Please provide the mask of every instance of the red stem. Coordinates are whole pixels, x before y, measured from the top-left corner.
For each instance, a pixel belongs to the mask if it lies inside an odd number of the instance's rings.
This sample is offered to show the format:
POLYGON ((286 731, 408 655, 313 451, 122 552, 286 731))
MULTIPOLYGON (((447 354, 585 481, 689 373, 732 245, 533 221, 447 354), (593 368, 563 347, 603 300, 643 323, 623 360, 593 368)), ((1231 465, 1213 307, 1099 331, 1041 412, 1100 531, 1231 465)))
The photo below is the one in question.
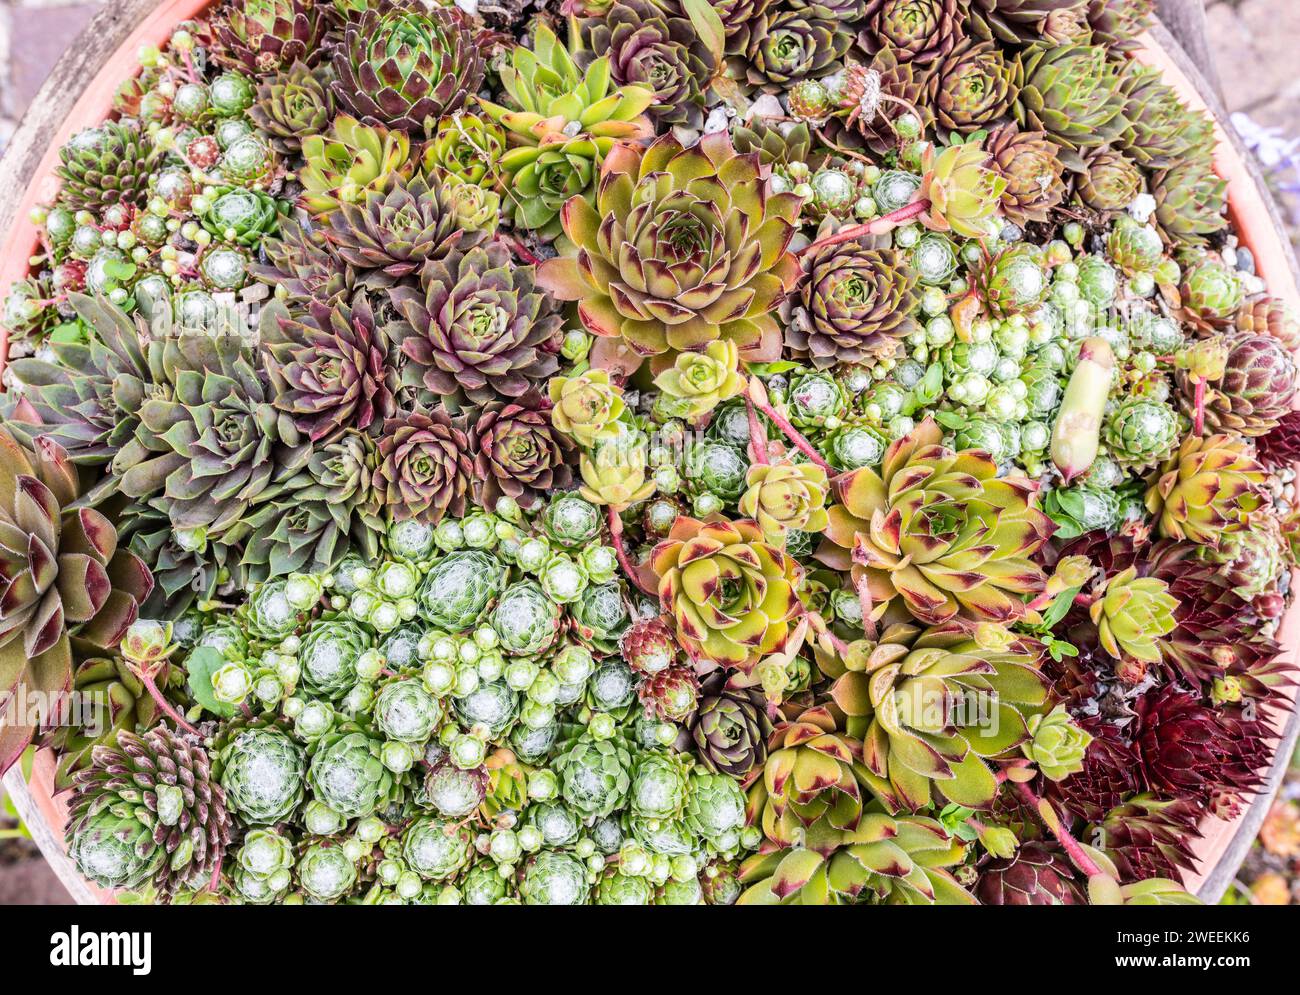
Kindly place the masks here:
POLYGON ((180 727, 194 735, 199 735, 198 730, 187 722, 165 698, 157 686, 153 676, 143 672, 141 676, 142 682, 160 709, 180 727))
POLYGON ((873 640, 877 639, 877 628, 872 616, 874 605, 866 576, 859 578, 856 584, 856 588, 863 617, 863 630, 867 639, 873 640))
POLYGON ((657 592, 649 588, 642 580, 638 571, 631 561, 623 540, 624 525, 618 511, 611 506, 607 512, 607 522, 611 537, 611 541, 621 568, 635 586, 644 593, 651 597, 657 597, 657 592))
POLYGON ((1194 392, 1194 432, 1198 437, 1203 434, 1205 414, 1205 408, 1206 378, 1200 377, 1196 380, 1194 392))
POLYGON ((533 253, 516 238, 503 234, 498 237, 505 241, 518 257, 526 263, 530 265, 537 265, 544 261, 533 253))
MULTIPOLYGON (((1056 826, 1049 825, 1044 819, 1044 824, 1054 835, 1078 870, 1090 877, 1104 874, 1101 868, 1089 857, 1062 822, 1058 818, 1056 826)), ((1017 782, 1015 788, 1020 797, 1038 813, 1041 800, 1027 784, 1017 782)))
POLYGON ((920 199, 870 222, 847 227, 817 240, 800 251, 798 255, 803 256, 816 250, 854 240, 866 236, 885 234, 928 211, 932 203, 926 199, 920 199))
POLYGON ((746 403, 750 436, 749 445, 751 462, 757 465, 767 465, 769 461, 767 454, 767 437, 766 430, 759 417, 751 399, 746 395, 746 403))
POLYGON ((789 440, 793 444, 813 462, 832 476, 836 475, 836 471, 828 463, 796 428, 768 402, 754 400, 752 404, 771 419, 789 440))

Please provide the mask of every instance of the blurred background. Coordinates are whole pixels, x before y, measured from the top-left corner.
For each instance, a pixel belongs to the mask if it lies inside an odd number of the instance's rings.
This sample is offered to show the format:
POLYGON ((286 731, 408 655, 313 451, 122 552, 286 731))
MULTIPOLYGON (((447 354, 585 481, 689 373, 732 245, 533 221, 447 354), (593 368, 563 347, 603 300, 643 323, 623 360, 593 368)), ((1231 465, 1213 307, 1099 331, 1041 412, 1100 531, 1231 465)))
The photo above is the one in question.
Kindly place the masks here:
MULTIPOLYGON (((1290 222, 1292 240, 1300 247, 1300 78, 1295 69, 1296 48, 1300 41, 1300 0, 1206 0, 1207 33, 1226 105, 1233 114, 1234 125, 1258 157, 1274 193, 1290 222)), ((70 0, 0 0, 0 151, 7 145, 16 125, 57 59, 75 40, 86 23, 105 3, 70 0)), ((1291 763, 1290 773, 1233 888, 1223 901, 1230 904, 1300 904, 1300 751, 1291 763)), ((0 786, 0 904, 67 904, 70 900, 19 823, 0 786)))

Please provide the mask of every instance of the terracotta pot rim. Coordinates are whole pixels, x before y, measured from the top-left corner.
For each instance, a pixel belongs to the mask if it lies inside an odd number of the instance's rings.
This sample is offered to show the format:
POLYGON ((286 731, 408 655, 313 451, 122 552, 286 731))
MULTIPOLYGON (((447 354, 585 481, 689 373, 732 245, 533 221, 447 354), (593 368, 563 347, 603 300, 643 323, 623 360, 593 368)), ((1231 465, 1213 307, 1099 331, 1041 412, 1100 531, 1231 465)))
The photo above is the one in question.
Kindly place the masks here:
MULTIPOLYGON (((0 293, 27 275, 27 261, 38 247, 38 231, 28 216, 33 206, 50 201, 58 185, 54 174, 60 146, 79 130, 99 124, 110 115, 117 82, 138 71, 137 51, 144 44, 162 45, 177 24, 207 8, 214 0, 165 0, 148 13, 101 68, 55 132, 21 200, 0 255, 0 293)), ((1191 107, 1212 113, 1218 146, 1215 157, 1216 170, 1228 183, 1229 215, 1242 242, 1254 252, 1257 269, 1273 296, 1282 297, 1300 309, 1300 294, 1286 248, 1274 224, 1265 199, 1222 125, 1189 77, 1157 40, 1147 33, 1135 58, 1162 71, 1165 79, 1191 107)), ((67 818, 66 800, 53 794, 54 758, 48 750, 37 754, 29 784, 24 784, 16 766, 4 779, 9 790, 26 809, 25 818, 42 820, 41 848, 78 901, 113 902, 113 894, 82 882, 63 851, 62 828, 67 818)), ((1186 887, 1196 893, 1222 858, 1247 814, 1248 808, 1231 823, 1207 816, 1195 849, 1201 870, 1187 876, 1186 887)), ((1300 661, 1300 599, 1288 609, 1278 639, 1292 665, 1300 661)), ((3 372, 8 332, 0 325, 0 368, 3 372)), ((1276 725, 1279 736, 1291 712, 1279 716, 1276 725)), ((1287 691, 1294 711, 1297 688, 1287 691)))

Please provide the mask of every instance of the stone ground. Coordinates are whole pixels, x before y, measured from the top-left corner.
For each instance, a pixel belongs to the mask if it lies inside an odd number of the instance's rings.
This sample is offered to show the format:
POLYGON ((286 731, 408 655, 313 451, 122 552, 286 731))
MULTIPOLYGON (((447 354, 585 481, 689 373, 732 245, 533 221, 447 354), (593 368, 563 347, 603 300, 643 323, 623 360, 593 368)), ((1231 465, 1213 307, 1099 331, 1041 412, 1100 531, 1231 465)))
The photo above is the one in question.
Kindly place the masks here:
MULTIPOLYGON (((1246 112, 1261 125, 1280 128, 1286 136, 1300 137, 1300 78, 1294 70, 1294 50, 1300 39, 1300 4, 1294 0, 1208 0, 1209 35, 1212 40, 1229 110, 1246 112)), ((83 25, 104 4, 77 0, 0 0, 0 148, 9 139, 14 127, 61 52, 71 44, 83 25)), ((6 856, 17 855, 17 849, 0 847, 0 904, 67 902, 63 889, 41 864, 28 860, 6 865, 6 856)))

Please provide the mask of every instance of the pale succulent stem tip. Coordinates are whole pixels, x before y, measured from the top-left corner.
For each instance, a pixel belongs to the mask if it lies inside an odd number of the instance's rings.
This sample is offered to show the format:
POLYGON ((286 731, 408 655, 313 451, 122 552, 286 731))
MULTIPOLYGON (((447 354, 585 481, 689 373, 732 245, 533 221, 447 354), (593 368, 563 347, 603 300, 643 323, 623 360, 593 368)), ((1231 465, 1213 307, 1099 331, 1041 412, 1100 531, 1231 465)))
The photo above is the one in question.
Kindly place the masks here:
POLYGON ((165 698, 152 676, 145 674, 141 676, 143 684, 162 712, 180 727, 190 734, 199 735, 198 730, 187 722, 181 715, 165 698))
MULTIPOLYGON (((1090 878, 1105 874, 1088 855, 1062 822, 1058 819, 1052 824, 1040 817, 1045 826, 1053 834, 1077 869, 1090 878)), ((1025 783, 1017 782, 1015 788, 1020 797, 1038 813, 1043 800, 1025 783)))
POLYGON ((801 257, 819 249, 839 244, 868 236, 883 235, 921 215, 930 209, 931 203, 926 199, 919 199, 895 211, 865 223, 846 227, 813 242, 798 253, 801 257))
POLYGON ((656 592, 648 588, 641 579, 639 572, 632 563, 623 540, 624 529, 622 520, 617 510, 611 506, 607 510, 607 521, 611 539, 620 566, 631 582, 641 591, 651 597, 657 597, 656 592))
POLYGON ((1195 383, 1194 394, 1194 433, 1197 437, 1203 435, 1205 415, 1206 378, 1198 377, 1195 383))

